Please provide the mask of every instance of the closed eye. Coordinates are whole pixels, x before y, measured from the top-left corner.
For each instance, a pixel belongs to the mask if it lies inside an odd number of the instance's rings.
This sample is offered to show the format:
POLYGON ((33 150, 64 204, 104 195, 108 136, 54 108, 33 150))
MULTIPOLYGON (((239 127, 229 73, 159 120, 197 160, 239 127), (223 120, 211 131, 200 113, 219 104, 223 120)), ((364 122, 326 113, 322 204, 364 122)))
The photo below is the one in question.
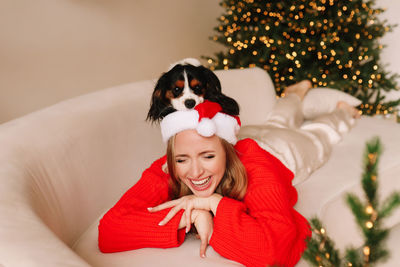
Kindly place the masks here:
POLYGON ((182 158, 179 158, 175 159, 175 162, 178 163, 184 163, 185 161, 186 160, 182 158))

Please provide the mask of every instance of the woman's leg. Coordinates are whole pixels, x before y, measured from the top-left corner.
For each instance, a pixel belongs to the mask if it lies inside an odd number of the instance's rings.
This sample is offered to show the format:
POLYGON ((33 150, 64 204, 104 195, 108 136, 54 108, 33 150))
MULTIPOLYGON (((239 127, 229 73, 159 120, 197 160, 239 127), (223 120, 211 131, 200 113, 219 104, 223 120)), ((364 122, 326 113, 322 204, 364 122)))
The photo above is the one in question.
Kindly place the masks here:
POLYGON ((311 81, 305 80, 290 86, 285 89, 284 93, 284 97, 279 98, 272 110, 268 115, 266 125, 269 125, 281 128, 299 128, 302 124, 304 120, 301 103, 304 97, 311 87, 311 81))
POLYGON ((323 115, 310 122, 304 123, 301 105, 301 101, 308 90, 306 83, 301 86, 295 86, 285 90, 286 97, 280 98, 269 115, 266 125, 243 126, 240 132, 239 138, 252 138, 263 148, 277 158, 296 175, 292 184, 297 184, 305 179, 314 171, 327 161, 333 145, 341 140, 341 136, 350 129, 353 124, 356 110, 348 105, 338 103, 338 107, 333 113, 323 115))
POLYGON ((271 112, 268 116, 267 122, 263 125, 244 126, 240 131, 239 136, 240 139, 247 138, 252 138, 264 149, 276 157, 289 169, 295 174, 293 185, 307 178, 312 171, 319 167, 323 163, 320 159, 320 148, 314 144, 313 138, 313 134, 309 133, 304 133, 298 128, 303 124, 304 120, 302 109, 301 102, 305 95, 311 87, 310 81, 303 81, 289 87, 285 91, 285 96, 279 99, 271 112))
POLYGON ((338 143, 341 139, 342 135, 348 132, 352 127, 355 123, 355 119, 360 117, 358 110, 345 102, 338 102, 337 107, 332 113, 327 114, 323 114, 319 116, 310 122, 303 125, 301 129, 309 132, 318 133, 323 142, 332 145, 338 143))

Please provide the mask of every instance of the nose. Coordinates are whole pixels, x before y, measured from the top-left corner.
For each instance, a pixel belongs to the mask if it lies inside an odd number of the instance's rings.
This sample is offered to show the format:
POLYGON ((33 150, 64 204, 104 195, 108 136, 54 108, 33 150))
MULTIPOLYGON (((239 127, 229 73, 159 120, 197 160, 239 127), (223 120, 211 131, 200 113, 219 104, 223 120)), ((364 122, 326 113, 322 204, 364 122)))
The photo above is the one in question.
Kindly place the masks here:
POLYGON ((195 100, 191 99, 188 99, 184 101, 184 104, 186 108, 191 109, 195 106, 196 103, 195 100))
POLYGON ((201 163, 196 160, 193 160, 191 166, 190 165, 189 177, 192 179, 200 178, 204 171, 202 166, 201 163))

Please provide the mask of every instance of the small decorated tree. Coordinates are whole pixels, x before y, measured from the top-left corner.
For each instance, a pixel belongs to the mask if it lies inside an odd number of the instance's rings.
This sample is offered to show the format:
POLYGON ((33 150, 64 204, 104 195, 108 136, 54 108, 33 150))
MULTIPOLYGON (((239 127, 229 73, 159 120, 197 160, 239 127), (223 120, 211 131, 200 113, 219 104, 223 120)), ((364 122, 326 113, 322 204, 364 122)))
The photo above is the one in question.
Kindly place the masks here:
POLYGON ((364 158, 364 172, 362 178, 362 185, 365 195, 364 201, 355 195, 351 193, 347 195, 347 202, 355 217, 357 224, 361 230, 364 238, 364 244, 359 248, 347 248, 344 258, 341 258, 339 252, 335 247, 333 242, 327 234, 319 219, 315 218, 311 219, 311 224, 313 232, 313 238, 309 240, 307 249, 303 256, 306 260, 314 266, 335 267, 342 266, 365 267, 371 266, 384 259, 390 254, 385 247, 384 242, 389 233, 389 229, 382 228, 382 221, 391 214, 396 207, 400 206, 400 193, 396 192, 392 194, 380 205, 377 192, 378 186, 378 178, 377 174, 378 162, 381 151, 381 144, 378 138, 376 138, 367 143, 366 152, 364 158))

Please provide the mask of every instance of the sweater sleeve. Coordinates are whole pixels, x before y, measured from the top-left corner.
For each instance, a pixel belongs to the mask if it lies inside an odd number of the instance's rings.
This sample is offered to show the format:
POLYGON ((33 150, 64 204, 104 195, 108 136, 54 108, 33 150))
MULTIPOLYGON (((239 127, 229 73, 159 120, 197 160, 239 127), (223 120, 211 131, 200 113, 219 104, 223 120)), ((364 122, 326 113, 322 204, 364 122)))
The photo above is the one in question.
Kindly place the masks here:
POLYGON ((238 154, 248 173, 248 188, 243 202, 225 197, 219 203, 214 220, 214 231, 209 244, 220 254, 225 257, 236 261, 248 266, 294 266, 299 260, 306 247, 306 239, 310 237, 311 233, 308 223, 305 218, 296 211, 293 207, 297 200, 297 193, 291 182, 293 175, 282 163, 260 147, 253 140, 247 139, 240 142, 236 147, 238 154))
POLYGON ((150 213, 146 208, 156 206, 169 200, 168 191, 168 182, 169 176, 162 171, 162 165, 165 161, 165 156, 154 162, 151 167, 144 171, 140 180, 124 194, 121 198, 103 217, 100 221, 98 228, 99 238, 98 236, 99 249, 104 253, 125 251, 147 247, 167 248, 181 245, 185 237, 185 229, 177 229, 184 210, 182 210, 164 226, 157 225, 166 215, 170 209, 163 210, 155 213, 150 213))

